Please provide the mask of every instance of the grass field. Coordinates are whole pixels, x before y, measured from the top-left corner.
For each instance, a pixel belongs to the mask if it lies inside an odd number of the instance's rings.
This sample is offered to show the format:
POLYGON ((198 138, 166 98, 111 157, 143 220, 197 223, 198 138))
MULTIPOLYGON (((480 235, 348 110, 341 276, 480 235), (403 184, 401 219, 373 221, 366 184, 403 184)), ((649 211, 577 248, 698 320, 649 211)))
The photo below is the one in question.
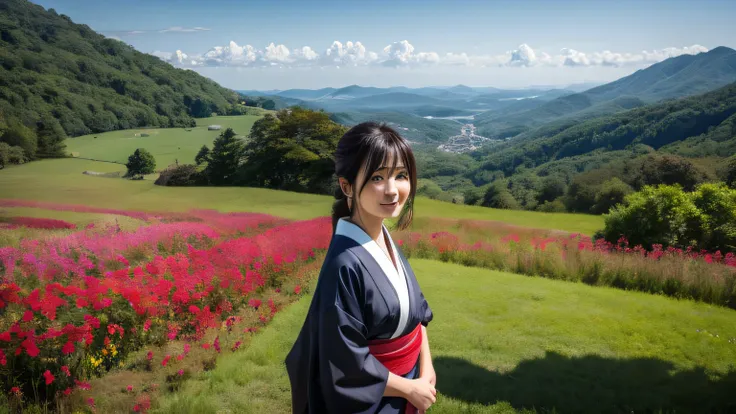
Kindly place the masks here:
POLYGON ((144 148, 153 154, 156 160, 157 169, 163 169, 177 160, 181 163, 194 163, 194 158, 203 144, 211 148, 213 141, 222 131, 208 130, 208 125, 216 124, 221 125, 223 129, 230 127, 240 136, 247 136, 253 124, 261 116, 251 115, 242 116, 221 116, 201 119, 197 119, 197 126, 193 128, 173 128, 133 129, 93 134, 66 139, 67 151, 76 157, 98 160, 116 162, 125 164, 129 156, 138 148, 144 148), (144 138, 140 134, 149 134, 144 138))
MULTIPOLYGON (((8 167, 0 172, 0 199, 19 199, 94 206, 99 207, 155 211, 183 211, 195 208, 209 208, 224 211, 239 211, 262 212, 293 219, 303 219, 329 215, 333 199, 327 196, 238 187, 215 187, 193 188, 162 187, 154 185, 152 180, 134 181, 116 178, 97 177, 81 174, 85 171, 107 172, 124 171, 125 167, 121 165, 77 159, 56 159, 33 162, 25 165, 8 167)), ((522 226, 578 232, 590 235, 604 226, 602 217, 592 215, 503 210, 453 204, 419 197, 414 210, 418 217, 446 217, 501 221, 522 226)))
MULTIPOLYGON (((412 260, 412 265, 436 317, 427 329, 437 376, 438 402, 431 409, 432 413, 559 412, 722 412, 736 409, 736 327, 732 310, 638 293, 528 277, 424 260, 412 260)), ((221 357, 215 370, 204 373, 187 382, 179 392, 165 397, 156 412, 197 413, 242 412, 290 412, 289 384, 282 362, 301 326, 311 297, 307 296, 279 314, 268 328, 258 335, 244 352, 221 357)))

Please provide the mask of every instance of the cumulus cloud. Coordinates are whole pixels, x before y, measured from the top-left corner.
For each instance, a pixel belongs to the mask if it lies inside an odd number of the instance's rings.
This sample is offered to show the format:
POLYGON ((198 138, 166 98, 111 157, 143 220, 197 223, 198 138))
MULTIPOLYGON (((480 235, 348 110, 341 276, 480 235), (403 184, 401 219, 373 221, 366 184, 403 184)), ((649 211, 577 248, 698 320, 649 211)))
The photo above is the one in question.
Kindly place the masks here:
POLYGON ((292 49, 285 45, 272 43, 260 49, 250 45, 242 46, 231 40, 227 46, 216 46, 201 55, 187 54, 178 49, 175 53, 157 51, 152 54, 172 64, 185 67, 222 66, 247 67, 252 66, 289 66, 344 67, 366 66, 373 65, 395 67, 421 67, 441 65, 448 66, 489 67, 531 67, 535 66, 570 67, 608 66, 615 67, 646 65, 684 54, 695 54, 709 51, 705 47, 698 45, 680 48, 672 47, 659 50, 645 51, 636 53, 604 51, 584 52, 569 48, 564 48, 552 54, 534 48, 528 44, 522 43, 516 48, 501 54, 469 54, 465 52, 449 52, 442 55, 432 51, 418 51, 407 39, 391 43, 382 48, 380 53, 369 51, 360 41, 343 43, 336 40, 321 53, 309 46, 304 46, 292 49))
POLYGON ((322 63, 328 65, 333 64, 337 66, 343 65, 354 66, 370 64, 378 59, 377 53, 367 51, 364 45, 359 41, 354 43, 350 40, 343 45, 340 41, 334 41, 330 47, 326 49, 323 56, 322 63))
POLYGON ((386 59, 381 63, 385 66, 404 66, 412 64, 437 64, 440 60, 439 55, 435 52, 424 52, 416 53, 414 52, 415 48, 407 40, 403 40, 391 44, 384 47, 383 52, 386 59))

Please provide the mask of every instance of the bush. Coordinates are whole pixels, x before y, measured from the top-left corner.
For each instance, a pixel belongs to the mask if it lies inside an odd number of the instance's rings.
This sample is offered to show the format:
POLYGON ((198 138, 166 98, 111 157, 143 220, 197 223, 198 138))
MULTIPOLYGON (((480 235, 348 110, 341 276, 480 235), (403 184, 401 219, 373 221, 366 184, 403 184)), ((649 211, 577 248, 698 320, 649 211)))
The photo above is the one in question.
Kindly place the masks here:
POLYGON ((736 190, 730 189, 724 184, 707 183, 699 186, 691 196, 694 204, 702 213, 705 225, 699 232, 701 236, 700 245, 703 249, 713 250, 736 251, 736 190))
POLYGON ((206 178, 202 171, 195 165, 188 164, 181 164, 183 165, 173 166, 166 169, 160 173, 159 177, 155 182, 156 185, 169 186, 188 186, 207 185, 206 178))
POLYGON ((613 208, 609 214, 605 215, 605 228, 603 232, 604 238, 609 242, 615 242, 623 236, 633 245, 651 246, 657 244, 684 248, 697 245, 698 237, 692 234, 693 230, 700 228, 703 224, 703 217, 688 195, 678 185, 660 185, 656 187, 646 186, 640 191, 626 196, 624 204, 613 208))
POLYGON ((693 193, 687 193, 678 185, 645 186, 640 192, 629 194, 624 203, 613 208, 609 214, 605 215, 605 229, 599 234, 609 242, 615 242, 624 236, 632 245, 654 246, 658 244, 668 247, 705 249, 704 250, 736 251, 736 190, 727 188, 724 183, 707 183, 699 185, 693 193))

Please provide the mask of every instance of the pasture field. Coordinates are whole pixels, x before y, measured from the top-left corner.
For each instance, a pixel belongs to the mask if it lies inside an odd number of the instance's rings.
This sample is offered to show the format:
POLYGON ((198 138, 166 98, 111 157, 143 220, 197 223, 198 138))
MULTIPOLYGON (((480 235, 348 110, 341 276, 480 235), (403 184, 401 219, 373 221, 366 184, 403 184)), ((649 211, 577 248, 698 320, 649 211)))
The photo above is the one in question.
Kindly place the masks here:
POLYGON ((157 171, 175 163, 177 159, 180 164, 193 163, 196 155, 202 145, 207 145, 211 150, 214 139, 225 129, 230 127, 240 136, 247 136, 254 122, 262 117, 257 115, 244 115, 242 116, 221 116, 196 119, 197 126, 190 128, 145 128, 113 131, 70 138, 65 141, 68 153, 75 157, 120 163, 125 164, 129 156, 138 148, 144 148, 150 152, 156 160, 157 171), (221 125, 222 130, 208 130, 208 125, 221 125))
MULTIPOLYGON (((261 212, 294 219, 304 219, 329 215, 333 198, 329 196, 239 187, 204 187, 190 188, 157 186, 152 183, 158 175, 140 181, 84 175, 83 171, 112 172, 125 172, 125 166, 114 164, 70 158, 38 161, 24 165, 9 167, 0 172, 0 199, 17 199, 103 207, 155 211, 185 211, 192 208, 209 208, 221 211, 238 211, 261 212)), ((531 228, 554 229, 591 235, 603 226, 603 219, 599 216, 580 214, 501 210, 475 206, 458 205, 419 197, 416 202, 415 213, 418 217, 443 217, 498 221, 531 228)))
MULTIPOLYGON (((736 364, 736 328, 733 311, 704 304, 606 288, 594 287, 413 258, 411 263, 435 316, 427 331, 437 376, 438 401, 430 410, 435 413, 595 412, 706 412, 736 408, 736 364)), ((175 413, 261 412, 290 413, 289 383, 282 363, 300 328, 312 296, 305 296, 276 316, 271 325, 256 337, 245 352, 222 356, 216 369, 187 382, 178 393, 165 396, 156 412, 175 413)))

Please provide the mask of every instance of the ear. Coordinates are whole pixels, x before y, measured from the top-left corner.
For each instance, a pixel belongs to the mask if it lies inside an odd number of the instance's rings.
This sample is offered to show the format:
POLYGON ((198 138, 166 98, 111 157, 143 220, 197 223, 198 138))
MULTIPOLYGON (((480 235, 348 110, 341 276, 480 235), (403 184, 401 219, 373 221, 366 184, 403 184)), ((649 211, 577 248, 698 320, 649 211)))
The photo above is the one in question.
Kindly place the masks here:
POLYGON ((344 177, 340 177, 339 180, 339 184, 341 189, 343 193, 346 197, 350 198, 353 196, 352 191, 352 187, 350 183, 344 177))

